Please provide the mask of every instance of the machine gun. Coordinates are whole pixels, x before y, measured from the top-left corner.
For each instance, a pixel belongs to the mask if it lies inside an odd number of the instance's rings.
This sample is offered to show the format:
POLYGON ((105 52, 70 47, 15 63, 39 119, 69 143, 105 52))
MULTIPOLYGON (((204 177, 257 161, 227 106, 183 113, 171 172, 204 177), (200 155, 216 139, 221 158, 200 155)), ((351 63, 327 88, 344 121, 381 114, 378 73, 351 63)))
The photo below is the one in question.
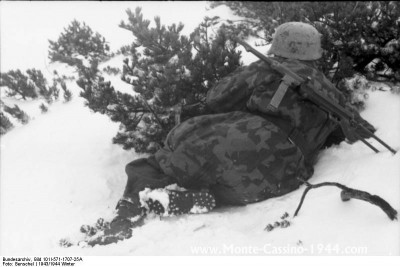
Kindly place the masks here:
POLYGON ((351 141, 360 140, 378 154, 379 150, 366 141, 363 137, 358 134, 356 130, 362 130, 366 135, 375 139, 392 153, 394 154, 398 152, 388 145, 362 124, 362 120, 358 113, 354 111, 349 107, 344 107, 337 103, 332 99, 322 90, 315 90, 312 86, 308 85, 312 78, 310 77, 305 78, 301 77, 280 63, 264 55, 255 49, 246 42, 236 37, 233 37, 234 40, 245 48, 247 52, 250 52, 271 66, 276 71, 283 75, 280 85, 271 100, 268 107, 269 110, 276 110, 279 106, 286 93, 287 89, 291 86, 299 87, 299 93, 304 97, 316 105, 321 109, 328 113, 331 119, 338 123, 341 127, 345 136, 351 141))

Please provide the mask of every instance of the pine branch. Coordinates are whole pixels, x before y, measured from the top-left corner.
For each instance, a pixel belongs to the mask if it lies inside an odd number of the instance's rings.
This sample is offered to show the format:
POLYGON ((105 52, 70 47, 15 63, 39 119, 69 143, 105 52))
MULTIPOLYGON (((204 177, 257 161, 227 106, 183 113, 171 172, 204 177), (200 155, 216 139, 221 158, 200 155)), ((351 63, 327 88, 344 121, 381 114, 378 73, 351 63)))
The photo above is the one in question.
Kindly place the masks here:
POLYGON ((150 111, 153 115, 156 120, 162 129, 165 130, 165 128, 163 124, 157 115, 147 102, 142 96, 141 98, 142 100, 145 105, 150 111))
POLYGON ((313 185, 299 178, 307 187, 304 191, 299 204, 295 212, 293 217, 297 216, 297 215, 301 208, 305 198, 307 194, 311 189, 318 188, 324 186, 335 186, 343 190, 341 192, 341 197, 342 201, 348 201, 352 198, 366 201, 381 208, 391 220, 397 220, 397 211, 387 202, 379 196, 375 195, 371 195, 370 193, 363 191, 347 187, 342 184, 334 182, 325 182, 313 185))

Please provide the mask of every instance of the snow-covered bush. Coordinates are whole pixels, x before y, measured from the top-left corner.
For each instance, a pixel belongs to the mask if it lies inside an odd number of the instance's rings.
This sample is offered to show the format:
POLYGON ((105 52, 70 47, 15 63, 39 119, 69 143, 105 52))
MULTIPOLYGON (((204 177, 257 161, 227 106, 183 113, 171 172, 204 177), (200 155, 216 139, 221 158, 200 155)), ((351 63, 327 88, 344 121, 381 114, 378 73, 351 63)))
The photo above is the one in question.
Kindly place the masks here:
POLYGON ((26 75, 19 69, 15 70, 11 70, 6 73, 1 73, 0 86, 5 86, 5 95, 12 97, 20 97, 24 100, 29 98, 31 99, 44 98, 49 105, 58 98, 58 91, 57 86, 53 86, 49 87, 47 84, 47 80, 44 77, 43 73, 39 70, 33 68, 26 71, 26 75))
POLYGON ((14 107, 10 107, 6 105, 4 105, 4 111, 10 114, 10 115, 14 117, 23 124, 27 124, 30 120, 30 118, 24 111, 20 109, 18 105, 14 105, 14 107))
POLYGON ((53 89, 47 86, 47 82, 42 73, 40 70, 33 69, 29 69, 26 71, 29 77, 29 78, 35 85, 39 95, 43 96, 48 104, 51 104, 53 101, 53 97, 54 97, 53 93, 53 89))
POLYGON ((110 48, 103 36, 98 33, 94 33, 92 29, 87 25, 74 20, 67 28, 64 28, 64 32, 60 35, 57 41, 53 41, 49 40, 50 45, 49 48, 49 59, 53 62, 58 61, 66 63, 72 66, 79 66, 86 63, 86 61, 99 60, 104 59, 108 57, 110 48))
POLYGON ((129 48, 130 57, 124 60, 122 80, 132 85, 136 95, 122 94, 114 90, 110 83, 106 83, 97 73, 94 65, 80 72, 81 77, 77 84, 84 90, 81 94, 87 101, 87 106, 94 111, 106 114, 114 121, 121 122, 120 130, 112 142, 123 145, 125 149, 133 148, 138 152, 155 152, 175 124, 174 108, 183 105, 181 116, 182 120, 209 112, 206 107, 205 102, 206 93, 218 80, 235 70, 240 64, 240 52, 235 51, 235 45, 229 41, 224 31, 217 29, 215 25, 219 23, 219 17, 207 18, 188 36, 181 35, 184 24, 162 25, 159 16, 154 19, 155 27, 149 27, 150 21, 144 19, 140 8, 136 8, 135 12, 127 10, 129 23, 121 22, 120 27, 129 31, 135 36, 135 40, 129 48))
POLYGON ((47 113, 48 112, 48 108, 43 102, 39 107, 42 113, 47 113))
POLYGON ((368 80, 368 78, 362 75, 356 74, 351 77, 344 79, 340 82, 338 88, 340 88, 349 98, 350 103, 357 107, 359 110, 363 110, 365 107, 364 101, 369 98, 369 92, 377 91, 389 91, 395 94, 400 94, 399 86, 395 84, 389 83, 376 82, 368 80))
POLYGON ((111 75, 116 75, 121 74, 121 70, 118 68, 108 66, 103 68, 103 72, 108 74, 111 75))
POLYGON ((0 112, 0 135, 3 135, 13 128, 14 126, 7 116, 2 112, 0 112))
POLYGON ((57 79, 53 78, 53 82, 52 86, 50 86, 48 90, 50 91, 53 96, 55 101, 57 101, 58 100, 60 91, 57 85, 58 85, 57 79))
POLYGON ((63 80, 61 83, 61 87, 63 91, 64 102, 68 102, 71 101, 71 100, 73 96, 72 92, 68 89, 65 82, 63 80))
POLYGON ((25 100, 29 98, 34 99, 38 97, 38 93, 35 86, 33 82, 29 80, 29 77, 22 73, 18 68, 17 70, 11 70, 6 73, 1 73, 0 86, 6 86, 5 95, 11 97, 16 97, 18 96, 25 100))
POLYGON ((363 76, 358 75, 354 75, 353 77, 346 79, 344 79, 339 83, 338 88, 349 98, 349 102, 359 109, 359 110, 363 110, 365 107, 365 102, 364 102, 369 96, 367 91, 370 90, 374 90, 369 81, 363 76))

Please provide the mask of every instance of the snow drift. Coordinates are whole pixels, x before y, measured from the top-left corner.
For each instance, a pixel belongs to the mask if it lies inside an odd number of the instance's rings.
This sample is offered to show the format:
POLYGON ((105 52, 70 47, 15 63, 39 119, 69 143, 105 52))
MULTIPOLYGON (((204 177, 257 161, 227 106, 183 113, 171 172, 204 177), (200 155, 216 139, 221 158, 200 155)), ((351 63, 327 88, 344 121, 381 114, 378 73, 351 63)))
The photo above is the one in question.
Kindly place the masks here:
MULTIPOLYGON (((118 124, 112 122, 105 116, 93 113, 83 105, 83 99, 78 97, 79 89, 73 80, 66 84, 75 96, 70 103, 57 102, 50 106, 47 114, 39 114, 39 102, 29 101, 19 105, 34 118, 28 125, 19 126, 1 138, 1 179, 0 250, 3 255, 139 255, 266 255, 274 254, 343 255, 347 254, 368 255, 400 255, 400 226, 398 221, 390 221, 384 213, 376 207, 362 201, 352 200, 348 202, 341 202, 338 189, 329 187, 313 190, 308 195, 298 217, 291 218, 305 187, 283 196, 243 207, 226 207, 215 210, 208 214, 188 215, 164 218, 150 216, 143 227, 134 229, 132 239, 106 246, 61 248, 57 243, 64 237, 76 238, 80 237, 79 228, 82 224, 93 224, 99 217, 112 218, 114 208, 124 189, 126 181, 124 170, 126 164, 140 156, 111 143, 112 138, 118 130, 118 124), (276 222, 286 212, 290 213, 290 227, 269 232, 264 230, 267 224, 276 222)), ((394 156, 372 140, 367 140, 382 151, 378 155, 360 142, 350 145, 345 142, 321 152, 319 160, 310 183, 317 183, 326 181, 337 182, 381 196, 398 210, 400 201, 400 152, 394 156)), ((361 115, 378 128, 376 135, 398 150, 400 146, 400 95, 390 93, 387 85, 375 84, 387 91, 367 90, 369 98, 366 102, 366 109, 361 115)), ((70 69, 61 64, 51 64, 49 68, 56 69, 61 74, 71 73, 70 69)), ((123 91, 129 90, 126 85, 118 84, 117 76, 108 76, 114 86, 123 91)), ((123 60, 114 60, 104 64, 120 68, 123 60)), ((247 64, 255 60, 254 56, 244 53, 243 61, 247 64)), ((225 8, 221 7, 217 10, 224 16, 229 16, 225 8)), ((13 104, 16 100, 1 98, 7 103, 13 104)), ((118 13, 120 19, 124 13, 118 13)))

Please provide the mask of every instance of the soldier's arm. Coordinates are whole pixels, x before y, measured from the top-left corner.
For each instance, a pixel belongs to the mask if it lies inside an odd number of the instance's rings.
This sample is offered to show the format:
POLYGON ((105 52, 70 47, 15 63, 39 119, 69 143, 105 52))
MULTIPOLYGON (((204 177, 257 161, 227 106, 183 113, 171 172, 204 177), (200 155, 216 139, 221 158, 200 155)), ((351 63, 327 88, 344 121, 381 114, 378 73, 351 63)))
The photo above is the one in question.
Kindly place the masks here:
POLYGON ((247 100, 250 96, 255 87, 261 84, 266 78, 266 74, 271 71, 269 66, 261 61, 256 61, 248 66, 240 67, 232 73, 222 79, 211 89, 209 91, 207 95, 207 103, 211 109, 217 112, 226 112, 245 109, 247 100))

